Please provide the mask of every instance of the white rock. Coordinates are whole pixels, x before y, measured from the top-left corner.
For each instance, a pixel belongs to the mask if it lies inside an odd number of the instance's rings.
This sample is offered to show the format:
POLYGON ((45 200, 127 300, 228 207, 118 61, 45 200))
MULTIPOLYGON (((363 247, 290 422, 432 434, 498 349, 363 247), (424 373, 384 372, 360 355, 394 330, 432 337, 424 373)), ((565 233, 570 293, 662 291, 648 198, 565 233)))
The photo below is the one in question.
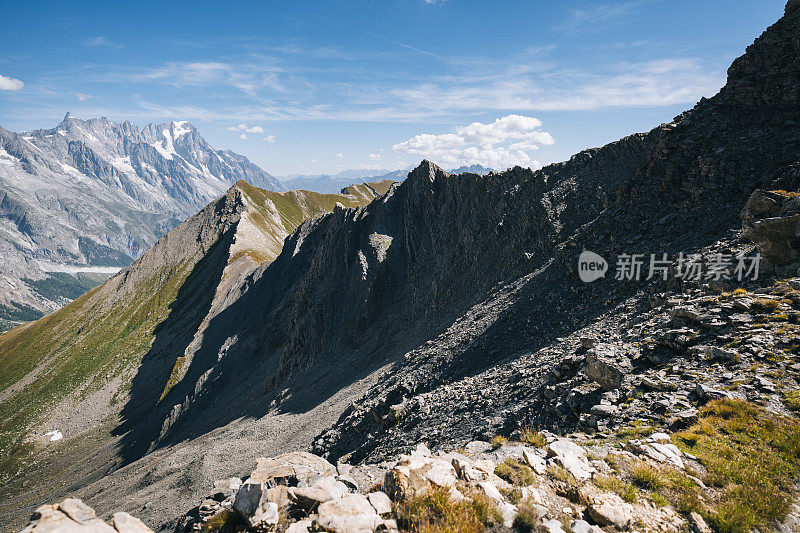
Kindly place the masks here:
POLYGON ((140 520, 124 512, 118 512, 113 515, 111 523, 117 530, 120 533, 154 533, 152 529, 148 527, 140 520))
POLYGON ((523 449, 522 453, 522 457, 526 464, 532 468, 537 474, 542 475, 546 473, 546 463, 543 457, 532 451, 528 449, 523 449))
POLYGON ((483 481, 478 483, 479 490, 483 492, 486 496, 495 502, 499 505, 505 502, 505 500, 494 483, 487 481, 483 481))
POLYGON ((572 533, 603 533, 603 530, 599 527, 595 525, 591 525, 587 522, 583 520, 574 520, 571 525, 572 533))
POLYGON ((454 502, 458 503, 467 499, 459 490, 454 487, 449 487, 449 499, 454 502))
POLYGON ((594 521, 600 525, 613 526, 620 530, 626 529, 633 519, 632 508, 629 504, 623 501, 618 495, 610 493, 602 493, 589 496, 589 504, 587 508, 587 513, 594 521))
POLYGON ((465 446, 466 451, 470 454, 484 453, 489 451, 492 449, 492 445, 488 442, 482 441, 472 441, 465 446))
POLYGON ((58 508, 70 518, 77 523, 85 523, 96 518, 96 514, 94 510, 83 502, 82 500, 74 498, 67 498, 59 504, 58 508))
POLYGON ((310 486, 302 488, 295 488, 289 489, 289 496, 292 501, 301 507, 309 511, 314 509, 320 504, 333 499, 341 498, 349 492, 346 485, 332 476, 328 476, 317 481, 310 486))
POLYGON ((297 522, 293 523, 286 529, 285 533, 308 533, 313 524, 312 520, 302 520, 297 522))
POLYGON ((555 519, 551 519, 542 523, 538 529, 543 533, 565 533, 560 522, 555 519))
POLYGON ((586 481, 591 478, 592 474, 595 470, 588 462, 586 450, 580 446, 566 439, 560 439, 553 442, 548 445, 548 454, 552 457, 555 462, 564 468, 579 481, 586 481))
POLYGON ((510 503, 506 502, 502 502, 498 504, 498 509, 503 517, 503 522, 504 526, 509 528, 512 526, 517 514, 517 507, 510 503))
POLYGON ((425 477, 434 485, 444 488, 450 487, 455 485, 457 480, 456 476, 456 472, 451 463, 440 459, 431 459, 432 467, 425 473, 425 477))
POLYGON ((669 435, 665 433, 661 432, 656 432, 651 435, 650 435, 649 439, 655 442, 667 442, 667 443, 671 442, 671 439, 669 435))
POLYGON ((374 531, 383 521, 370 503, 366 496, 359 494, 351 494, 337 500, 330 500, 320 505, 318 509, 318 524, 327 530, 337 533, 357 533, 374 531))
POLYGON ((372 506, 378 514, 386 514, 392 512, 392 504, 390 498, 383 492, 377 491, 367 494, 367 498, 372 506))

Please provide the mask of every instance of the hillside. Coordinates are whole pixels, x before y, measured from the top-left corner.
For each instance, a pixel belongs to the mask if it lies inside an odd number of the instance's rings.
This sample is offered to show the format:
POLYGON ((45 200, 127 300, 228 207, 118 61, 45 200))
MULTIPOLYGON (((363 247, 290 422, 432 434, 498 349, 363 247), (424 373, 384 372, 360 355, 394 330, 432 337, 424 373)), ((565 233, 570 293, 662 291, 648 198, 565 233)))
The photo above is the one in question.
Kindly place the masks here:
MULTIPOLYGON (((271 261, 280 253, 284 238, 305 220, 324 214, 337 206, 354 207, 373 199, 344 195, 324 195, 302 191, 276 192, 262 190, 240 180, 225 194, 162 238, 134 264, 60 310, 36 322, 21 326, 0 335, 0 364, 4 370, 0 378, 0 458, 0 477, 5 495, 20 485, 8 481, 27 469, 40 453, 48 454, 47 438, 37 437, 56 425, 69 446, 63 448, 78 459, 89 445, 97 455, 114 465, 116 437, 136 428, 159 431, 160 427, 149 426, 150 417, 164 408, 164 400, 173 388, 183 391, 197 381, 192 359, 209 322, 227 307, 255 269, 271 261), (133 402, 126 401, 130 393, 137 395, 133 402)), ((142 454, 138 446, 150 444, 141 438, 126 445, 142 454)), ((61 475, 62 462, 50 474, 61 475)))
MULTIPOLYGON (((105 417, 90 430, 70 433, 69 414, 82 411, 46 401, 63 390, 92 395, 67 373, 52 373, 67 385, 41 394, 35 358, 53 366, 94 359, 96 340, 84 345, 58 335, 48 318, 0 337, 0 350, 13 372, 10 398, 0 399, 3 427, 13 430, 15 452, 2 463, 7 474, 0 511, 8 524, 21 525, 36 505, 79 496, 105 516, 119 510, 131 512, 159 531, 173 531, 189 509, 201 509, 216 480, 253 476, 241 498, 258 498, 245 515, 277 509, 281 490, 302 489, 335 471, 335 481, 365 491, 380 479, 359 482, 347 473, 377 466, 397 473, 397 490, 383 477, 398 506, 420 477, 441 479, 456 470, 454 453, 475 453, 462 467, 498 471, 478 461, 505 459, 485 441, 541 430, 543 457, 523 456, 530 467, 544 467, 542 494, 563 497, 544 512, 587 517, 606 530, 640 527, 631 520, 602 519, 591 515, 597 493, 585 483, 613 464, 609 451, 626 446, 625 462, 645 455, 698 462, 698 469, 660 487, 696 496, 701 484, 708 501, 652 500, 636 512, 668 506, 675 532, 701 511, 721 531, 734 531, 737 523, 774 526, 797 502, 797 423, 791 412, 800 396, 798 242, 800 164, 800 0, 789 0, 785 14, 732 63, 725 88, 670 122, 535 171, 518 167, 488 175, 451 174, 426 160, 380 197, 376 184, 348 189, 352 203, 301 223, 285 208, 274 221, 298 222, 273 261, 228 264, 239 238, 248 242, 240 258, 277 251, 263 233, 222 214, 282 202, 293 196, 233 190, 238 201, 220 200, 163 239, 126 274, 119 275, 72 306, 109 302, 98 292, 115 286, 148 287, 145 274, 171 263, 163 250, 189 250, 193 267, 153 325, 153 342, 128 365, 130 388, 116 387, 119 422, 105 417), (611 260, 626 254, 681 254, 766 256, 759 279, 616 279, 611 275, 588 284, 577 276, 578 256, 587 249, 611 260), (592 460, 573 443, 552 445, 568 433, 604 455, 592 460), (775 470, 765 473, 748 467, 753 449, 775 470), (279 454, 300 450, 313 452, 331 464, 301 454, 299 466, 279 454), (48 344, 33 351, 23 348, 43 327, 48 344), (770 488, 772 514, 749 487, 770 488), (24 429, 30 403, 41 409, 39 422, 24 429), (684 448, 660 454, 658 445, 674 440, 684 448), (47 445, 42 434, 60 430, 64 439, 47 445), (216 235, 196 253, 195 235, 216 235), (438 466, 426 446, 447 458, 438 466), (578 510, 564 514, 566 500, 578 510)), ((74 330, 79 337, 104 320, 94 312, 74 330)), ((104 357, 123 361, 129 351, 116 340, 104 357)), ((370 504, 366 506, 370 527, 389 527, 370 504)), ((499 494, 498 502, 510 504, 515 493, 499 494)), ((313 521, 330 525, 320 508, 313 521)), ((104 383, 116 375, 101 365, 104 383)), ((668 260, 668 275, 682 265, 668 260)), ((617 495, 608 515, 622 507, 617 495)), ((259 207, 250 219, 268 218, 259 207)))
POLYGON ((148 126, 141 130, 129 122, 118 124, 105 119, 79 120, 68 115, 53 129, 16 133, 0 128, 0 244, 5 260, 0 270, 0 279, 7 289, 0 293, 0 324, 32 320, 60 307, 132 262, 155 243, 157 239, 242 179, 273 190, 282 190, 280 183, 244 157, 229 151, 219 151, 212 148, 192 125, 184 121, 148 126))

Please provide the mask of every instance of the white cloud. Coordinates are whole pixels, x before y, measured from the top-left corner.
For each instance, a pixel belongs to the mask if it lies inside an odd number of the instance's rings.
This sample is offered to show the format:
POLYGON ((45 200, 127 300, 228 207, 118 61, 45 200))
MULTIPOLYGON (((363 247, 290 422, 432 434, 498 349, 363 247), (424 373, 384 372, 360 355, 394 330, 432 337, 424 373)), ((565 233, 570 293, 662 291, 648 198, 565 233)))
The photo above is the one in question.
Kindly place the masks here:
POLYGON ((377 153, 371 153, 367 155, 370 159, 371 160, 376 161, 381 159, 381 154, 377 153))
MULTIPOLYGON (((270 61, 265 59, 259 63, 245 62, 228 63, 214 60, 190 62, 168 62, 158 68, 132 73, 125 73, 120 75, 120 79, 126 79, 137 82, 160 81, 178 87, 209 87, 232 86, 251 96, 256 96, 264 89, 270 89, 277 92, 286 91, 287 84, 279 79, 283 73, 283 69, 272 66, 270 61)), ((301 82, 290 79, 286 81, 294 83, 295 87, 300 86, 301 82)))
POLYGON ((76 93, 76 97, 78 101, 82 102, 98 98, 99 97, 88 94, 80 93, 76 93))
POLYGON ((395 144, 392 148, 397 152, 431 160, 446 166, 455 166, 477 164, 492 168, 503 168, 516 165, 538 167, 540 163, 531 159, 527 152, 538 149, 542 145, 550 145, 555 142, 549 133, 541 130, 542 122, 534 117, 515 115, 507 115, 487 124, 475 122, 466 126, 456 127, 453 133, 437 134, 420 134, 402 143, 395 144))
POLYGON ((244 131, 248 133, 255 133, 262 134, 266 131, 260 126, 256 125, 258 126, 249 127, 245 124, 242 123, 236 126, 232 126, 227 128, 228 131, 244 131))
POLYGON ((11 91, 15 91, 20 90, 24 87, 24 83, 20 80, 10 77, 0 75, 0 90, 11 91))
POLYGON ((122 48, 122 45, 109 40, 106 36, 97 36, 83 42, 85 46, 94 47, 105 47, 116 50, 122 48))
POLYGON ((666 58, 638 63, 621 63, 608 68, 602 73, 571 70, 549 70, 533 75, 513 68, 503 73, 488 75, 483 79, 475 75, 466 83, 455 83, 451 80, 429 82, 412 87, 394 89, 393 94, 400 99, 405 107, 433 113, 445 110, 571 111, 600 109, 614 107, 643 107, 695 103, 700 97, 713 95, 724 82, 724 71, 708 71, 697 58, 666 58))
POLYGON ((335 154, 335 157, 340 159, 344 157, 343 153, 339 153, 335 154))
POLYGON ((264 141, 270 143, 275 143, 277 139, 276 135, 272 134, 269 135, 263 138, 264 141))
POLYGON ((244 133, 242 133, 239 137, 240 139, 245 140, 247 139, 247 135, 244 133))

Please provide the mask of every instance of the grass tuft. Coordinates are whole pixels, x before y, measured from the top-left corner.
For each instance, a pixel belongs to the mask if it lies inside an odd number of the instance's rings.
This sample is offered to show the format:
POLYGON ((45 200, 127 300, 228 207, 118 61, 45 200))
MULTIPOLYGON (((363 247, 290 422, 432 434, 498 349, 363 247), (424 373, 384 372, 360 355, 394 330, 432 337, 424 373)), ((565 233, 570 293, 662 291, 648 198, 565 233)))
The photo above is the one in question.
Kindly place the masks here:
POLYGON ((658 492, 664 489, 667 484, 667 480, 659 469, 645 462, 638 462, 631 470, 631 476, 633 483, 640 487, 654 492, 658 492))
POLYGON ((493 450, 499 449, 500 448, 504 445, 506 444, 507 440, 506 438, 500 435, 495 435, 490 441, 490 443, 493 450))
POLYGON ((499 477, 516 486, 529 486, 536 483, 536 477, 531 468, 518 459, 508 458, 496 466, 495 470, 495 474, 499 477))
POLYGON ((525 444, 533 445, 539 448, 543 448, 546 444, 546 440, 544 436, 541 432, 535 432, 532 428, 528 427, 523 427, 520 432, 520 441, 525 444))
POLYGON ((631 484, 623 480, 614 477, 602 475, 596 475, 592 481, 597 487, 605 491, 615 493, 620 496, 623 500, 629 503, 636 503, 638 499, 638 494, 636 488, 631 484))
MULTIPOLYGON (((794 497, 794 486, 800 467, 800 421, 772 414, 753 404, 740 400, 714 400, 702 408, 697 424, 673 437, 679 447, 697 456, 707 470, 706 483, 718 487, 721 495, 703 513, 712 527, 722 533, 747 531, 757 528, 766 529, 787 515, 794 497)), ((687 499, 684 508, 699 507, 699 501, 692 501, 691 490, 698 490, 691 480, 683 476, 682 488, 687 499)), ((676 481, 681 480, 673 474, 676 481)))
POLYGON ((795 412, 800 412, 800 391, 788 391, 784 393, 784 402, 788 409, 795 412))
POLYGON ((532 502, 527 500, 518 505, 518 511, 513 524, 516 529, 523 532, 528 532, 535 531, 540 522, 540 516, 532 502))
POLYGON ((410 498, 397 506, 398 524, 402 529, 419 533, 480 533, 486 525, 502 524, 502 516, 492 501, 482 494, 473 494, 471 500, 466 500, 456 503, 450 499, 448 490, 438 487, 423 496, 410 498))

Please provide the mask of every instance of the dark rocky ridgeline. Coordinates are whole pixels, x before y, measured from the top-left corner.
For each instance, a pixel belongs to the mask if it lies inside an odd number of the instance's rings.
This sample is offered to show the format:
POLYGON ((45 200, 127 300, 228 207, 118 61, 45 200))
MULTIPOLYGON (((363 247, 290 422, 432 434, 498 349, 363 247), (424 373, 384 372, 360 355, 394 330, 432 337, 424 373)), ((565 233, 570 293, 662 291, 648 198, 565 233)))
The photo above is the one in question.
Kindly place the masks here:
MULTIPOLYGON (((365 207, 338 210, 302 224, 286 240, 280 255, 234 284, 192 345, 194 365, 186 375, 202 378, 183 383, 161 402, 150 427, 161 428, 156 437, 148 436, 149 454, 133 453, 130 464, 79 490, 79 495, 104 512, 124 506, 150 524, 171 530, 179 513, 217 478, 248 474, 241 460, 305 447, 329 459, 381 460, 425 441, 435 450, 514 432, 526 425, 561 433, 578 429, 604 436, 633 423, 678 429, 695 421, 697 407, 715 398, 734 397, 759 402, 778 412, 786 412, 779 390, 796 391, 798 372, 791 320, 797 320, 795 278, 777 285, 766 276, 736 292, 730 283, 641 283, 607 280, 584 285, 575 274, 578 253, 587 248, 612 260, 619 253, 733 253, 753 251, 753 243, 742 239, 740 213, 755 189, 797 189, 800 2, 792 0, 784 16, 733 63, 723 91, 666 124, 536 171, 515 168, 503 173, 450 175, 425 160, 405 181, 365 207)), ((800 264, 774 266, 770 274, 790 278, 800 264)), ((746 225, 764 219, 747 211, 746 225)), ((781 204, 772 214, 793 217, 781 204)))

